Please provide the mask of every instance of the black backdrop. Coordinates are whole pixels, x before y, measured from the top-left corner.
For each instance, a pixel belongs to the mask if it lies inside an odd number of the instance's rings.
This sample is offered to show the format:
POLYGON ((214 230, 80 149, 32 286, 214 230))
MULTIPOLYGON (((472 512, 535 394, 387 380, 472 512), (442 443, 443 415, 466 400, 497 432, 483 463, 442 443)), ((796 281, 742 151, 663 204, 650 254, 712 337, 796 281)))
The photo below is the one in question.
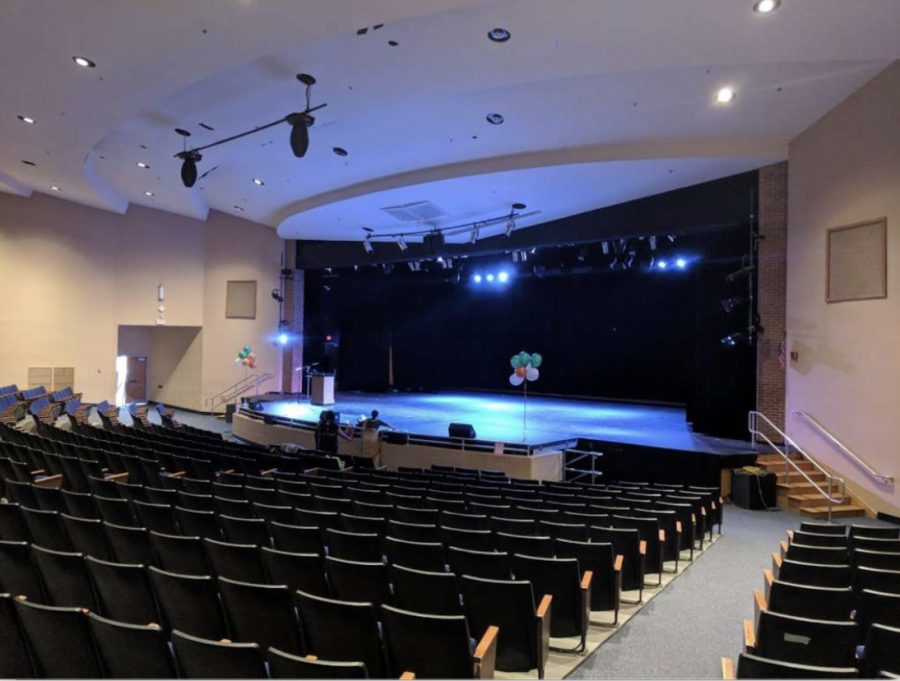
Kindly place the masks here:
POLYGON ((753 406, 755 387, 754 348, 722 346, 721 337, 746 325, 742 316, 725 316, 719 300, 740 293, 741 283, 729 284, 724 276, 740 267, 740 257, 747 250, 747 225, 712 230, 679 240, 678 247, 696 257, 687 271, 611 271, 604 267, 587 274, 535 277, 526 263, 504 288, 470 285, 469 276, 478 269, 515 268, 510 259, 467 259, 459 284, 445 274, 411 273, 402 265, 390 276, 375 268, 307 272, 305 351, 310 362, 328 353, 338 369, 338 388, 370 391, 460 389, 511 390, 509 357, 520 350, 542 353, 541 379, 530 387, 541 393, 684 404, 697 432, 744 438, 746 413, 753 406), (392 360, 394 385, 388 385, 392 360))

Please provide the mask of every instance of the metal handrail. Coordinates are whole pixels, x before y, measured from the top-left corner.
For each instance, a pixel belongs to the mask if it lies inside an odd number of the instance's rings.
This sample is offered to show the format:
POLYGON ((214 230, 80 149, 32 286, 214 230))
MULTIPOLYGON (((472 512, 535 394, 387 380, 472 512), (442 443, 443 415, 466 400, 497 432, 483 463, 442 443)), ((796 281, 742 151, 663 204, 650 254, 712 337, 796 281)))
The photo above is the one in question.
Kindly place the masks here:
POLYGON ((832 520, 832 505, 844 503, 846 492, 845 480, 830 473, 811 457, 793 440, 761 412, 751 410, 748 414, 748 429, 751 434, 753 445, 757 444, 757 438, 761 438, 777 453, 781 455, 785 462, 785 475, 786 481, 790 465, 809 484, 813 486, 827 501, 828 509, 828 522, 832 520), (804 460, 812 464, 814 468, 825 476, 827 483, 827 491, 809 477, 789 456, 789 447, 802 456, 804 460), (760 419, 770 428, 782 438, 785 445, 783 450, 777 445, 763 432, 759 429, 757 423, 760 419), (839 483, 840 497, 833 496, 834 481, 839 483))
POLYGON ((833 434, 817 419, 807 412, 798 410, 791 412, 796 416, 804 418, 809 422, 823 435, 844 454, 873 478, 886 485, 893 484, 894 480, 893 476, 885 475, 879 473, 863 460, 833 434))
POLYGON ((273 378, 274 374, 268 372, 260 374, 252 374, 226 388, 219 393, 205 400, 208 411, 212 411, 223 404, 225 404, 242 395, 246 392, 273 378))

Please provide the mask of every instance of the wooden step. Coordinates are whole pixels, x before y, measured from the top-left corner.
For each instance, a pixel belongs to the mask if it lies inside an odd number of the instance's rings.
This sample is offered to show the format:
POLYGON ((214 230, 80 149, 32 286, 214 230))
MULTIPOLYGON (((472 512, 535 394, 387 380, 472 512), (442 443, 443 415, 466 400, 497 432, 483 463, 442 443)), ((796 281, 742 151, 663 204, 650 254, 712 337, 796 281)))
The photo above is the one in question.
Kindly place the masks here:
MULTIPOLYGON (((785 471, 785 463, 783 459, 779 459, 778 461, 772 461, 758 462, 759 466, 768 472, 781 473, 785 471)), ((809 471, 816 471, 814 464, 808 461, 794 461, 794 463, 800 470, 809 471)), ((788 466, 788 470, 795 471, 794 466, 788 466)))
MULTIPOLYGON (((856 504, 850 503, 848 504, 834 505, 832 508, 832 517, 853 517, 865 515, 865 508, 856 504)), ((828 509, 827 505, 820 505, 800 508, 800 513, 806 516, 818 518, 826 518, 828 514, 828 509)))
POLYGON ((792 493, 787 496, 789 507, 793 509, 802 509, 822 505, 824 502, 823 495, 816 493, 810 493, 804 494, 792 493))
MULTIPOLYGON (((809 483, 801 472, 792 471, 786 474, 782 473, 776 473, 777 477, 776 482, 791 484, 809 484, 809 483)), ((825 488, 826 477, 824 473, 816 471, 817 472, 808 472, 806 475, 814 482, 825 488)))
MULTIPOLYGON (((784 460, 781 454, 772 453, 757 454, 757 464, 761 466, 763 463, 780 462, 783 466, 784 460)), ((795 461, 803 461, 802 457, 798 454, 791 454, 790 458, 795 461)))

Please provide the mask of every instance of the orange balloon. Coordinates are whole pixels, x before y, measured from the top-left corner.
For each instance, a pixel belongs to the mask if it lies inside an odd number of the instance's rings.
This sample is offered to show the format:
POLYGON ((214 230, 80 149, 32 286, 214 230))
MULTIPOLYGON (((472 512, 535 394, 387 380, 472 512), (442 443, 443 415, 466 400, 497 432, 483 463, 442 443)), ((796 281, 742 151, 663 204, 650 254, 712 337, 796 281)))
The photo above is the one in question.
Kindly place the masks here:
POLYGON ((526 375, 526 368, 524 367, 520 367, 515 369, 515 374, 520 377, 525 377, 526 375))

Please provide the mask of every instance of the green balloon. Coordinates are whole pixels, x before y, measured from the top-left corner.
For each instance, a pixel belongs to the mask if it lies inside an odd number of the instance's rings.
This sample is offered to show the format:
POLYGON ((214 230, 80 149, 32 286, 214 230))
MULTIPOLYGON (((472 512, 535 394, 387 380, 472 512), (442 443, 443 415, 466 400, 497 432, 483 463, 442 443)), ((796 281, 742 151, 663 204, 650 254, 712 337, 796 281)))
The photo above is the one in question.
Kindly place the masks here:
POLYGON ((251 347, 249 345, 245 345, 242 349, 243 352, 249 355, 252 351, 251 347))
POLYGON ((518 356, 520 362, 520 366, 525 367, 528 363, 530 359, 530 355, 525 351, 521 351, 518 356))
POLYGON ((542 362, 542 357, 539 353, 535 353, 531 355, 531 363, 532 367, 537 369, 541 366, 542 362))
POLYGON ((515 369, 517 369, 521 367, 521 363, 519 355, 514 355, 513 357, 512 355, 510 362, 511 366, 515 369))

